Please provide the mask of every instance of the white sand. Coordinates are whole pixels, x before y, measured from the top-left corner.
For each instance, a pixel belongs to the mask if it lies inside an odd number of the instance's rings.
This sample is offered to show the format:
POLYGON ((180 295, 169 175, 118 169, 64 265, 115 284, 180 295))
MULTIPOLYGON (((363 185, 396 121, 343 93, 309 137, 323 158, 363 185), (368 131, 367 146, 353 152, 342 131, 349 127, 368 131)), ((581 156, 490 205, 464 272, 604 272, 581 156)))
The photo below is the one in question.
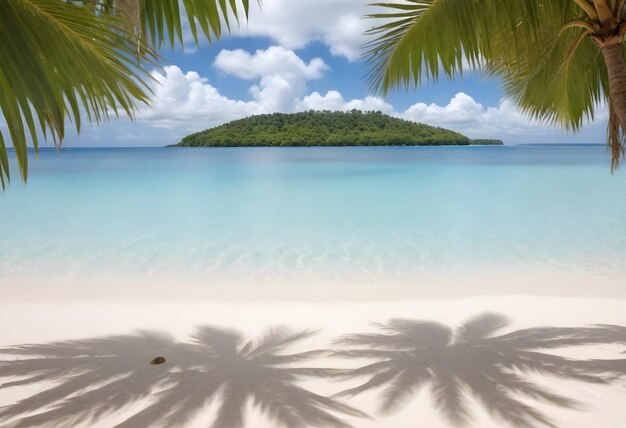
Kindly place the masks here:
MULTIPOLYGON (((626 326, 626 299, 597 299, 521 296, 479 297, 453 300, 371 303, 280 303, 199 301, 151 302, 77 301, 52 303, 30 302, 22 300, 0 302, 0 346, 28 343, 45 343, 51 341, 130 333, 142 329, 166 331, 183 340, 199 325, 224 326, 242 331, 247 336, 255 336, 271 325, 287 325, 295 329, 306 328, 322 329, 320 334, 309 340, 310 347, 327 346, 332 338, 347 333, 373 331, 369 322, 400 318, 438 321, 453 327, 474 316, 488 311, 505 315, 512 320, 511 329, 539 326, 566 326, 577 327, 589 324, 616 324, 626 326)), ((582 427, 622 428, 626 426, 626 379, 608 386, 546 378, 537 378, 541 385, 585 403, 585 410, 571 410, 543 404, 537 405, 560 427, 582 427)), ((374 415, 374 421, 350 420, 357 427, 399 427, 420 426, 436 428, 449 426, 433 408, 429 390, 425 389, 418 394, 399 413, 379 418, 375 410, 378 397, 377 393, 368 393, 350 400, 352 405, 374 415)), ((600 345, 552 352, 579 358, 617 358, 622 350, 618 347, 600 345)), ((491 418, 481 405, 472 405, 475 427, 503 427, 502 421, 491 418)), ((15 388, 0 389, 0 406, 8 405, 33 392, 33 388, 15 388)), ((261 428, 273 426, 254 410, 250 415, 248 426, 261 428)), ((309 386, 317 392, 330 394, 340 390, 339 385, 325 382, 309 386)), ((108 426, 123 419, 125 412, 100 420, 99 426, 108 426)), ((198 418, 192 426, 206 426, 208 416, 198 418)))
POLYGON ((288 273, 275 276, 270 275, 252 279, 231 272, 200 278, 193 276, 164 274, 127 277, 113 271, 104 277, 93 274, 87 276, 41 277, 34 274, 30 276, 8 276, 0 274, 0 302, 54 302, 62 303, 79 301, 116 302, 148 302, 178 301, 182 303, 192 300, 208 301, 269 302, 327 302, 330 298, 334 302, 377 302, 445 300, 479 296, 505 296, 518 295, 626 299, 626 265, 618 270, 595 269, 585 266, 575 269, 570 266, 546 266, 505 266, 434 272, 426 271, 415 274, 409 278, 389 276, 383 272, 379 274, 358 272, 334 277, 313 274, 302 277, 288 273))

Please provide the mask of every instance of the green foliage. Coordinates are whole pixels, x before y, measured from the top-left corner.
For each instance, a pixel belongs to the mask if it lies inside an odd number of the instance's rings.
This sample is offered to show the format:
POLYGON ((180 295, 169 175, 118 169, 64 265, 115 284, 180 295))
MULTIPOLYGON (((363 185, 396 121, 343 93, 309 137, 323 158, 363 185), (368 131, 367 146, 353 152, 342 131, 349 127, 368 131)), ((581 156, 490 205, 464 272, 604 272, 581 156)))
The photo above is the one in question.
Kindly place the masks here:
POLYGON ((30 142, 37 151, 41 140, 52 139, 56 145, 60 145, 65 135, 67 123, 71 123, 79 132, 84 118, 96 123, 123 112, 132 118, 137 105, 150 103, 150 75, 145 69, 154 67, 159 57, 155 50, 167 42, 172 46, 182 41, 183 20, 187 20, 196 43, 200 33, 210 40, 222 34, 224 25, 230 30, 230 21, 237 16, 237 6, 242 5, 246 18, 250 0, 115 0, 0 0, 0 107, 8 128, 0 128, 0 184, 3 189, 10 179, 7 145, 13 145, 22 180, 26 182, 28 163, 27 147, 30 142))
POLYGON ((469 143, 472 145, 503 145, 504 143, 502 140, 498 139, 474 139, 469 143))
POLYGON ((507 92, 530 117, 565 126, 569 129, 578 129, 586 118, 593 118, 598 104, 608 92, 608 81, 601 53, 589 37, 578 40, 585 30, 577 27, 563 30, 564 24, 580 19, 583 12, 572 0, 553 0, 548 2, 537 0, 403 0, 396 3, 374 4, 387 10, 383 13, 371 14, 369 18, 384 19, 385 23, 368 31, 375 38, 369 43, 366 55, 371 69, 370 84, 384 92, 394 88, 419 85, 423 79, 436 81, 442 74, 449 78, 462 74, 464 63, 473 68, 481 67, 489 73, 502 79, 507 92))
MULTIPOLYGON (((370 67, 370 86, 384 93, 392 89, 417 86, 424 80, 436 81, 442 75, 450 79, 462 74, 464 68, 481 69, 501 80, 508 96, 529 116, 541 122, 560 125, 567 129, 577 131, 586 120, 593 120, 601 104, 611 104, 607 69, 599 47, 594 41, 612 37, 622 38, 626 27, 626 2, 622 0, 397 0, 392 3, 375 3, 371 5, 381 10, 367 16, 379 20, 380 24, 366 32, 373 38, 367 45, 365 56, 370 67)), ((624 145, 609 134, 609 144, 613 152, 613 167, 624 152, 624 145)))
MULTIPOLYGON (((122 28, 119 20, 109 15, 98 16, 84 7, 56 0, 5 0, 0 3, 0 108, 8 126, 8 131, 2 130, 13 144, 23 180, 26 180, 27 162, 27 142, 31 141, 35 148, 39 146, 38 135, 51 135, 56 144, 64 138, 66 120, 71 120, 79 131, 83 114, 95 122, 107 117, 109 110, 122 110, 131 115, 136 102, 148 102, 147 74, 136 68, 135 48, 122 28)), ((0 175, 3 187, 9 177, 8 163, 3 161, 0 165, 0 175)), ((6 156, 4 142, 0 146, 2 160, 6 156)), ((146 54, 141 59, 150 59, 146 54)))
POLYGON ((496 57, 517 53, 517 48, 532 45, 539 40, 538 28, 539 16, 545 10, 559 9, 560 4, 572 0, 556 0, 549 2, 538 0, 399 0, 393 3, 375 3, 371 5, 380 8, 381 12, 371 14, 366 17, 383 21, 381 25, 370 29, 367 34, 374 38, 367 44, 365 54, 371 69, 370 82, 374 88, 386 92, 392 88, 416 86, 424 80, 436 80, 442 75, 451 78, 462 73, 465 63, 474 69, 496 57), (513 31, 522 21, 530 31, 513 31))
POLYGON ((138 38, 140 48, 145 45, 158 49, 165 45, 173 47, 178 43, 183 44, 183 22, 187 23, 194 41, 198 43, 200 37, 204 36, 209 42, 220 37, 225 27, 230 32, 232 19, 239 21, 238 14, 238 6, 242 5, 244 14, 247 19, 250 0, 101 0, 83 0, 80 2, 87 5, 95 3, 108 12, 123 18, 132 31, 138 38))
POLYGON ((358 110, 347 112, 313 111, 289 114, 279 113, 259 115, 235 121, 185 137, 177 146, 184 147, 281 146, 388 146, 411 145, 470 145, 470 139, 458 133, 445 129, 412 122, 388 116, 378 112, 362 112, 358 110))

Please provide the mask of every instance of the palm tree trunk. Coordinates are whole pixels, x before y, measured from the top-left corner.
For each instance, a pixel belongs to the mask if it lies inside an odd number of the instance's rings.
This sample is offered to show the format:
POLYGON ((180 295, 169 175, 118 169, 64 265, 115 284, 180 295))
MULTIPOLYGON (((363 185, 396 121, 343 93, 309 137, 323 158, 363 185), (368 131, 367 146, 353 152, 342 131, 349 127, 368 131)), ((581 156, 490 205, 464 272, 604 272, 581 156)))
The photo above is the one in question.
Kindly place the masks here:
POLYGON ((604 57, 609 79, 609 87, 610 109, 607 137, 607 143, 610 148, 612 157, 611 162, 611 171, 613 172, 619 165, 621 160, 626 154, 626 66, 624 60, 621 43, 610 43, 601 45, 600 46, 604 57))
POLYGON ((608 72, 609 84, 609 95, 612 107, 618 117, 623 129, 626 129, 626 66, 623 55, 621 42, 617 44, 609 44, 602 46, 601 50, 603 54, 608 72))

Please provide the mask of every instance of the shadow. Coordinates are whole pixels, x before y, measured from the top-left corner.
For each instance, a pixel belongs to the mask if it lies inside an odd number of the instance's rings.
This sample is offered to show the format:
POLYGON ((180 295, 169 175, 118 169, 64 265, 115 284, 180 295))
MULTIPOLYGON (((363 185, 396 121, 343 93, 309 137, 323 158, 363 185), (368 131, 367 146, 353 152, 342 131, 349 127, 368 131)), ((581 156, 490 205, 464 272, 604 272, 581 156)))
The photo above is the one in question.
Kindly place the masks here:
POLYGON ((538 374, 589 383, 608 384, 626 376, 626 352, 615 351, 616 359, 576 359, 545 352, 586 345, 626 345, 626 327, 605 325, 576 328, 539 327, 501 333, 509 321, 500 315, 482 314, 453 330, 440 323, 397 319, 378 326, 378 333, 347 335, 336 341, 341 349, 292 352, 292 348, 314 334, 310 331, 295 332, 285 328, 272 328, 255 341, 246 341, 235 331, 209 327, 200 327, 188 342, 180 342, 167 335, 150 332, 85 340, 16 346, 0 350, 5 359, 0 360, 0 388, 36 385, 42 388, 12 405, 0 408, 0 422, 13 427, 68 426, 85 426, 134 404, 141 404, 134 413, 118 423, 117 427, 184 426, 211 404, 215 409, 213 428, 236 428, 246 426, 246 412, 251 405, 259 409, 274 426, 295 427, 350 427, 345 417, 367 417, 364 413, 344 403, 337 398, 382 389, 380 410, 384 413, 392 412, 411 399, 421 388, 429 386, 437 409, 450 425, 463 426, 471 423, 470 397, 485 407, 491 415, 515 427, 556 426, 547 416, 527 402, 531 401, 567 408, 581 407, 579 403, 565 396, 551 392, 530 380, 529 375, 538 374), (365 379, 360 385, 329 397, 306 390, 300 382, 307 379, 365 379), (340 357, 356 362, 367 360, 362 367, 347 370, 305 366, 307 361, 329 358, 340 357))
POLYGON ((626 344, 626 327, 603 325, 580 328, 531 328, 495 335, 509 323, 503 315, 483 314, 466 322, 455 330, 435 322, 394 319, 385 324, 377 324, 379 331, 371 334, 355 334, 342 337, 335 342, 345 349, 335 352, 335 356, 356 360, 366 359, 370 363, 341 374, 344 379, 365 378, 365 382, 356 387, 343 391, 335 396, 353 396, 369 390, 382 390, 380 410, 383 414, 393 412, 415 395, 421 387, 429 386, 437 409, 449 424, 456 426, 467 426, 472 418, 467 397, 472 397, 493 416, 515 427, 530 427, 540 425, 555 427, 554 423, 544 414, 518 398, 523 398, 567 408, 579 407, 579 403, 564 396, 550 392, 529 380, 528 374, 539 374, 592 383, 607 384, 626 374, 626 359, 600 360, 579 360, 542 352, 542 350, 597 344, 626 344))
POLYGON ((0 361, 0 378, 18 378, 2 384, 0 388, 49 382, 53 385, 14 404, 0 409, 0 422, 11 422, 11 426, 19 427, 88 425, 93 421, 144 399, 150 399, 147 405, 119 424, 120 427, 183 426, 210 403, 217 403, 217 411, 212 426, 216 428, 245 427, 245 412, 249 403, 259 408, 275 426, 298 427, 312 426, 335 427, 350 427, 339 416, 367 417, 363 413, 335 399, 316 394, 298 385, 301 380, 307 378, 322 378, 337 374, 331 369, 302 367, 300 363, 327 355, 328 351, 287 352, 291 346, 311 336, 313 331, 293 332, 284 328, 273 328, 256 341, 245 342, 237 332, 202 326, 188 343, 177 342, 167 335, 145 332, 135 335, 120 336, 37 345, 23 345, 0 350, 0 354, 11 355, 16 359, 0 361), (149 363, 157 356, 164 357, 165 363, 155 365, 149 363))

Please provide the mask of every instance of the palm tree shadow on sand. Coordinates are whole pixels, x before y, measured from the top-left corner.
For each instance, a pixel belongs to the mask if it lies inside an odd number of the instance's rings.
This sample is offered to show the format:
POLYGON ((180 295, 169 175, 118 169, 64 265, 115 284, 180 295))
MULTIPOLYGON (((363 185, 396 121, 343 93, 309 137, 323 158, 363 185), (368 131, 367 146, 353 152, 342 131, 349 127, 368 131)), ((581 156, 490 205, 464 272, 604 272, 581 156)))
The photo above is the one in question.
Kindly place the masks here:
POLYGON ((484 314, 470 320, 455 330, 436 322, 395 319, 385 324, 377 324, 379 331, 371 334, 355 334, 342 337, 335 342, 345 349, 336 351, 335 356, 356 360, 368 360, 367 364, 341 374, 346 379, 365 379, 359 386, 340 392, 336 397, 353 396, 369 390, 383 390, 379 408, 382 414, 394 412, 415 395, 421 387, 430 386, 435 406, 448 423, 453 426, 470 426, 472 418, 468 396, 485 407, 491 415, 514 427, 556 426, 546 415, 518 398, 524 398, 567 408, 578 408, 580 403, 564 396, 546 390, 528 379, 527 374, 539 374, 598 384, 608 384, 626 374, 626 359, 598 360, 578 360, 542 352, 542 350, 589 345, 626 343, 626 326, 601 325, 579 328, 562 328, 546 327, 525 329, 499 335, 495 335, 509 323, 505 317, 493 314, 484 314))
POLYGON ((0 422, 9 422, 16 427, 89 425, 93 421, 120 410, 129 404, 150 398, 148 405, 116 426, 124 427, 182 426, 191 421, 207 404, 214 402, 218 405, 213 428, 235 428, 245 426, 245 410, 250 402, 260 409, 275 426, 298 427, 312 426, 329 427, 350 427, 337 415, 361 417, 365 414, 335 399, 316 394, 299 386, 299 381, 305 378, 324 378, 337 373, 331 369, 302 367, 299 363, 328 355, 328 350, 288 353, 289 347, 311 336, 313 331, 293 332, 285 328, 272 328, 257 341, 245 343, 237 332, 210 327, 201 327, 187 344, 179 342, 164 334, 148 333, 37 345, 23 345, 0 350, 0 354, 11 354, 17 359, 0 361, 0 378, 12 377, 19 379, 2 384, 0 388, 50 381, 56 383, 48 389, 30 396, 13 405, 0 408, 0 422), (167 362, 159 365, 148 364, 156 356, 164 356, 167 362))
POLYGON ((539 351, 585 345, 626 344, 626 327, 605 325, 577 328, 532 328, 496 335, 509 322, 500 315, 482 314, 454 330, 435 322, 396 320, 380 325, 377 333, 348 335, 336 341, 343 349, 293 352, 288 349, 313 335, 312 331, 294 332, 284 328, 273 328, 255 341, 244 342, 240 334, 233 331, 209 327, 199 328, 190 342, 179 342, 164 334, 145 332, 139 334, 44 344, 26 345, 0 349, 0 353, 14 358, 0 361, 0 378, 10 378, 0 388, 34 385, 49 381, 48 388, 0 410, 0 422, 13 427, 56 426, 86 426, 133 403, 148 402, 117 427, 184 426, 212 402, 217 408, 212 427, 217 428, 245 427, 245 413, 250 404, 256 406, 274 426, 297 427, 349 427, 344 417, 367 417, 364 413, 337 400, 341 396, 352 396, 371 389, 385 388, 380 406, 383 413, 394 411, 422 387, 430 384, 438 409, 451 425, 467 425, 472 421, 467 395, 471 395, 493 415, 515 427, 555 426, 544 414, 518 398, 525 397, 563 407, 574 408, 580 404, 564 396, 547 391, 529 380, 526 375, 534 373, 591 383, 608 384, 626 374, 626 358, 607 360, 577 360, 539 351), (319 395, 301 387, 300 381, 306 379, 358 379, 366 377, 366 382, 331 397, 319 395), (351 370, 303 367, 302 362, 339 356, 354 361, 371 360, 367 365, 351 370), (167 357, 163 365, 148 364, 156 356, 167 357))

